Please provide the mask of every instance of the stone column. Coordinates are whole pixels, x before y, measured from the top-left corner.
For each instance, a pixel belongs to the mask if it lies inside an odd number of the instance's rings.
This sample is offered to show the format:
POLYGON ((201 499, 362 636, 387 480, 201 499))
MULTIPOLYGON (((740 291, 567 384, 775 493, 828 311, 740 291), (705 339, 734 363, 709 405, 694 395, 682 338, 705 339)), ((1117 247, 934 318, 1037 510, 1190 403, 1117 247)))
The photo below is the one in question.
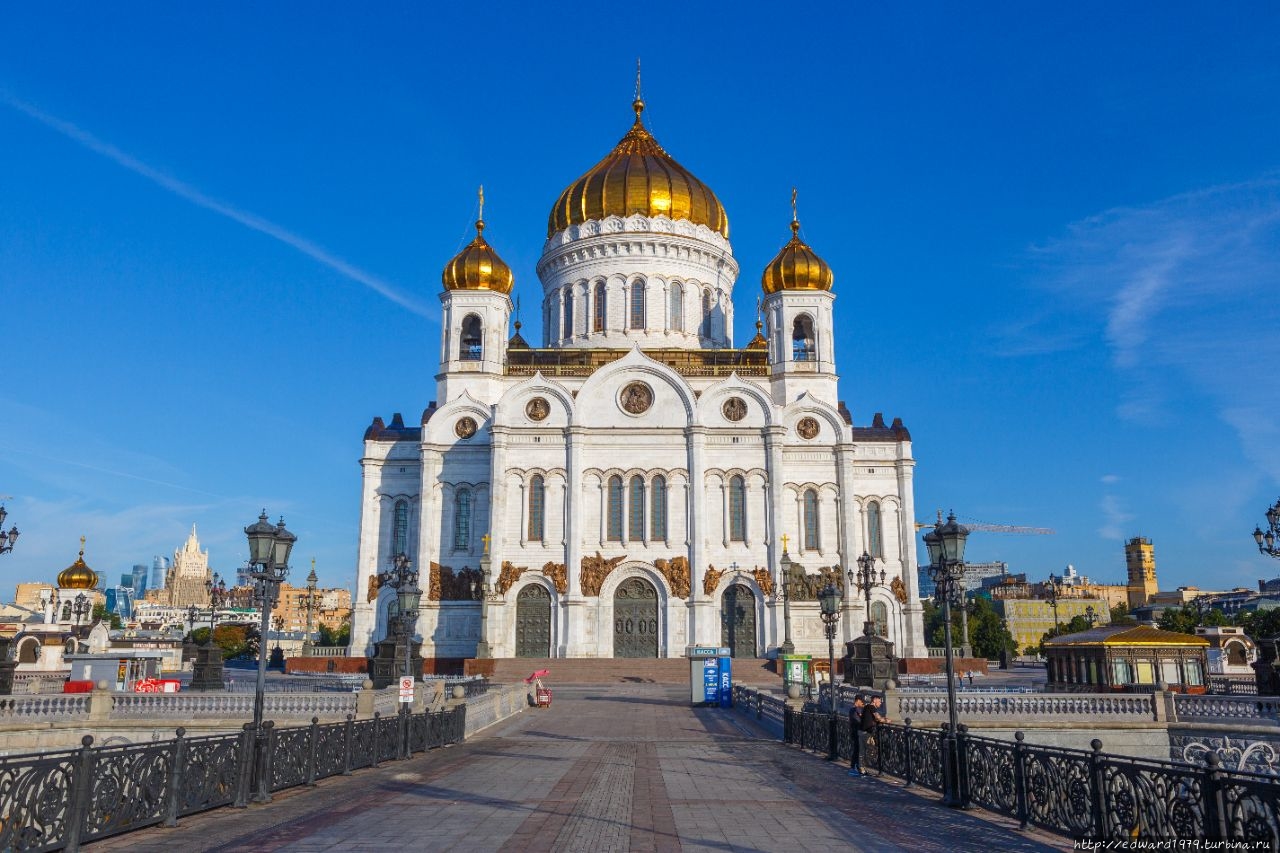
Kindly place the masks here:
MULTIPOLYGON (((497 581, 497 573, 501 568, 506 548, 505 541, 508 517, 506 464, 509 432, 506 427, 491 425, 490 509, 488 555, 482 558, 482 569, 488 570, 487 587, 493 589, 497 581)), ((482 592, 480 628, 481 633, 477 651, 477 657, 492 655, 491 649, 501 648, 501 642, 491 635, 498 620, 488 619, 488 592, 482 592)))
MULTIPOLYGON (((782 448, 786 433, 786 427, 778 424, 764 428, 764 440, 768 480, 767 487, 768 526, 766 542, 767 567, 774 579, 776 591, 781 589, 780 561, 783 553, 781 538, 785 529, 783 521, 783 496, 784 472, 782 448)), ((766 613, 772 613, 772 620, 766 620, 766 636, 762 637, 766 649, 775 647, 781 642, 782 628, 781 597, 775 596, 775 606, 766 608, 766 613)))
POLYGON ((896 465, 898 488, 902 508, 900 513, 899 536, 901 559, 904 575, 903 580, 908 592, 908 600, 903 606, 904 619, 906 635, 903 639, 903 649, 898 653, 904 657, 927 657, 927 650, 923 630, 923 608, 920 601, 915 542, 913 480, 914 459, 900 459, 896 465))
POLYGON ((705 449, 706 427, 699 425, 690 425, 686 429, 689 480, 686 492, 687 497, 686 518, 690 567, 691 594, 689 604, 690 611, 687 633, 690 644, 700 645, 718 641, 718 637, 712 640, 710 624, 714 624, 714 602, 708 600, 703 590, 703 583, 706 567, 705 533, 702 513, 705 502, 705 449))
POLYGON ((381 523, 381 509, 378 493, 382 465, 381 461, 367 456, 361 460, 362 470, 361 520, 358 546, 356 578, 353 605, 351 637, 348 654, 354 657, 364 657, 372 652, 371 642, 376 620, 376 600, 368 601, 369 580, 378 572, 377 564, 381 523))
MULTIPOLYGON (((836 450, 837 483, 839 491, 837 500, 838 524, 838 549, 841 568, 844 574, 844 598, 842 604, 841 632, 846 642, 860 636, 863 622, 870 620, 870 613, 864 614, 865 603, 848 579, 848 570, 856 567, 856 561, 863 551, 859 523, 859 509, 853 487, 854 446, 850 443, 841 443, 836 450)), ((894 649, 897 654, 901 655, 901 649, 894 649)))
POLYGON ((589 653, 588 639, 585 635, 583 615, 587 604, 581 593, 580 578, 583 530, 582 519, 582 446, 588 431, 584 427, 570 426, 565 429, 566 451, 566 479, 565 558, 568 589, 565 599, 564 618, 560 635, 562 644, 561 656, 578 657, 589 653))

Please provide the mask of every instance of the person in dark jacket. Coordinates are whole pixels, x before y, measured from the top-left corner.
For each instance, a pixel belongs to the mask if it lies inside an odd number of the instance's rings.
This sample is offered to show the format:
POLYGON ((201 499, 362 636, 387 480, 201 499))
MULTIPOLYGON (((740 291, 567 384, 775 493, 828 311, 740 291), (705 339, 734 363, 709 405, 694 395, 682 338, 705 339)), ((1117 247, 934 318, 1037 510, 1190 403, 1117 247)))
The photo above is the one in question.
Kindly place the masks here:
POLYGON ((868 741, 875 737, 879 723, 890 722, 887 718, 881 715, 879 711, 882 701, 881 697, 877 695, 872 695, 869 702, 862 710, 858 735, 860 741, 858 750, 860 756, 869 756, 869 745, 868 741))
POLYGON ((851 761, 848 775, 852 777, 858 777, 863 776, 860 761, 860 733, 862 722, 862 717, 865 710, 865 698, 863 694, 857 694, 850 708, 849 715, 851 738, 851 761))

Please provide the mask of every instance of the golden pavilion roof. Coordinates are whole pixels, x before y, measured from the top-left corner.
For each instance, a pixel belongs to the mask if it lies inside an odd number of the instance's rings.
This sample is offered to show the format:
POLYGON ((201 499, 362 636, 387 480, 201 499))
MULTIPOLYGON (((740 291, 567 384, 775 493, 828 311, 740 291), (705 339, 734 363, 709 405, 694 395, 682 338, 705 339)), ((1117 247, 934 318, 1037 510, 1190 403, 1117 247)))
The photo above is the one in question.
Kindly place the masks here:
POLYGON ((77 560, 57 575, 57 586, 62 589, 80 589, 84 590, 97 588, 98 576, 84 561, 84 547, 85 539, 81 536, 81 547, 77 560))
POLYGON ((485 223, 482 217, 483 209, 483 193, 481 189, 481 217, 475 222, 476 238, 446 264, 442 273, 442 282, 445 290, 487 290, 510 295, 515 279, 510 268, 498 255, 483 237, 485 223))
POLYGON ((1085 631, 1051 638, 1045 642, 1045 646, 1129 646, 1152 647, 1206 647, 1210 645, 1209 641, 1202 637, 1145 626, 1100 626, 1085 631))
POLYGON ((762 275, 762 288, 766 296, 785 290, 830 291, 833 285, 834 275, 829 265, 818 256, 799 236, 800 224, 795 213, 795 190, 792 192, 793 218, 791 223, 792 237, 767 266, 762 275))
POLYGON ((588 220, 601 220, 612 215, 624 217, 637 213, 647 217, 662 216, 703 225, 727 238, 729 234, 728 218, 723 206, 711 190, 672 158, 646 129, 641 118, 645 103, 638 95, 632 106, 636 115, 633 126, 608 155, 561 193, 549 215, 547 237, 588 220))

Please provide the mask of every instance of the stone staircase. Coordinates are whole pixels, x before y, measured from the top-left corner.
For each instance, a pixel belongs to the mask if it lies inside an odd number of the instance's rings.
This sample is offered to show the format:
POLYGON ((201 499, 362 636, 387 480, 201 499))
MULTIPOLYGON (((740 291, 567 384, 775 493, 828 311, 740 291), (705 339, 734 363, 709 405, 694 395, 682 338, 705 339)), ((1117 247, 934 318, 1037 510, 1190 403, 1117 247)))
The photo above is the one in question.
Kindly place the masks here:
MULTIPOLYGON (((560 684, 600 684, 625 683, 688 684, 690 675, 689 662, 686 658, 648 659, 590 658, 535 659, 531 658, 501 658, 490 661, 468 661, 468 671, 474 671, 476 663, 492 664, 491 680, 497 683, 508 683, 522 680, 537 670, 547 669, 551 673, 544 679, 549 686, 560 684)), ((774 661, 767 659, 736 658, 733 662, 733 680, 749 686, 781 687, 781 678, 773 671, 774 661)))

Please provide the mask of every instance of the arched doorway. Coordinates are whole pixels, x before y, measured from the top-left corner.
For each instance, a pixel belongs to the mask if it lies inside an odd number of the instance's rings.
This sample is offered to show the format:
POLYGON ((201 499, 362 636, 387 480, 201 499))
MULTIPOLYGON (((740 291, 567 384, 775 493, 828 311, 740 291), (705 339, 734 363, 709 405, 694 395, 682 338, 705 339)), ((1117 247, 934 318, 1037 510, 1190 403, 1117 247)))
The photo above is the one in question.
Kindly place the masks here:
POLYGON ((642 578, 631 578, 621 584, 614 595, 614 658, 652 658, 658 656, 658 604, 656 587, 642 578))
POLYGON ((546 658, 550 653, 551 627, 551 602, 549 592, 540 584, 529 584, 521 589, 517 597, 516 610, 516 632, 515 657, 546 658))
POLYGON ((729 648, 731 657, 755 657, 757 652, 756 637, 756 616, 755 597, 750 588, 742 584, 734 584, 727 589, 722 597, 721 616, 721 645, 729 648))

